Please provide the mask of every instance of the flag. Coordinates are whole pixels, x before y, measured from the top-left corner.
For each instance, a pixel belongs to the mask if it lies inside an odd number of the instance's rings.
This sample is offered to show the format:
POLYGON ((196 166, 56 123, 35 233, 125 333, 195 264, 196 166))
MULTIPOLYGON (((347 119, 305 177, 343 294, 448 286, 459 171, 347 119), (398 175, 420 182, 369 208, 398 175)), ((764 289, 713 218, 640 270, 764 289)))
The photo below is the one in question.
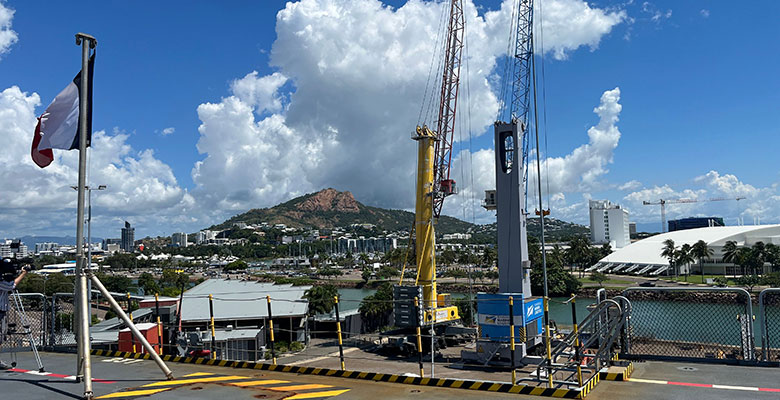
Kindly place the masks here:
POLYGON ((31 151, 31 156, 36 165, 43 168, 49 165, 53 160, 53 154, 52 149, 70 150, 79 148, 81 131, 79 133, 80 121, 79 105, 82 98, 87 102, 87 130, 86 134, 87 146, 90 146, 92 127, 92 89, 95 53, 89 59, 88 69, 89 73, 86 96, 80 93, 81 75, 81 70, 66 88, 59 93, 39 118, 35 131, 31 151))

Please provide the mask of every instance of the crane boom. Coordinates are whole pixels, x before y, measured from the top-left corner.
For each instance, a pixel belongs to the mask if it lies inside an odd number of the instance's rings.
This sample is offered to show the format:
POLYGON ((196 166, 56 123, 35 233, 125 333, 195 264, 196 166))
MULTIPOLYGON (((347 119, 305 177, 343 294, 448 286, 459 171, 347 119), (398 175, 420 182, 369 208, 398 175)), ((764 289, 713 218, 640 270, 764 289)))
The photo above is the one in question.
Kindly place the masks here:
POLYGON ((684 204, 691 203, 708 202, 723 201, 734 200, 738 201, 746 198, 741 196, 734 198, 726 198, 722 197, 706 199, 676 199, 670 200, 664 199, 660 199, 657 201, 652 202, 648 201, 643 201, 643 205, 661 205, 661 218, 662 228, 661 233, 666 232, 667 224, 666 219, 665 206, 667 203, 672 204, 684 204))
POLYGON ((437 122, 435 150, 434 171, 434 189, 433 212, 436 219, 440 216, 444 198, 456 192, 455 181, 450 178, 451 157, 459 90, 459 82, 462 52, 464 44, 463 39, 465 23, 461 0, 453 0, 450 5, 450 18, 447 33, 445 55, 442 77, 439 111, 437 122))

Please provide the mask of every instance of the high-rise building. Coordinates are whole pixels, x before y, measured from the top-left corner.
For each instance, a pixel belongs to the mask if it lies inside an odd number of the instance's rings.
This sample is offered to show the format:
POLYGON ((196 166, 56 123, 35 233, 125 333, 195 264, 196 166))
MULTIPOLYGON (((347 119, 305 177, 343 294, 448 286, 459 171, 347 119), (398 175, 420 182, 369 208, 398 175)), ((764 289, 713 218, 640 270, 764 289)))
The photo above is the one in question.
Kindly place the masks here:
POLYGON ((120 247, 123 251, 128 252, 134 252, 134 229, 129 222, 125 221, 125 226, 121 230, 121 243, 120 247))
POLYGON ((615 248, 621 248, 630 244, 628 211, 621 207, 620 205, 614 204, 607 200, 590 200, 589 205, 590 217, 591 241, 596 244, 610 243, 615 248))
POLYGON ((172 234, 172 245, 178 247, 187 247, 188 245, 188 241, 187 234, 183 232, 177 232, 172 234))
POLYGON ((27 257, 28 253, 28 249, 26 245, 18 239, 7 239, 0 243, 0 258, 9 258, 13 257, 18 258, 22 258, 27 257))

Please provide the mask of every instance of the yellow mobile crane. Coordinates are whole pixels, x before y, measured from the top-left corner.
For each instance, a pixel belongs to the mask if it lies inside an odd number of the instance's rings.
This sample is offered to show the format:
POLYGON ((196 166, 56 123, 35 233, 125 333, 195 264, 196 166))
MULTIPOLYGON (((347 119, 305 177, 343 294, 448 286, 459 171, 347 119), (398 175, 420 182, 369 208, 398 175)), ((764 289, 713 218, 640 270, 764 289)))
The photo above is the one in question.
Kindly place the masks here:
POLYGON ((435 225, 440 215, 444 198, 456 192, 455 181, 450 178, 451 155, 459 88, 459 80, 465 21, 461 0, 451 0, 450 5, 449 21, 444 46, 444 55, 441 79, 441 88, 436 131, 432 131, 425 125, 417 127, 411 138, 418 143, 416 187, 415 226, 417 279, 413 287, 397 286, 394 293, 396 301, 396 325, 403 327, 415 326, 419 317, 426 324, 438 324, 460 320, 457 307, 450 304, 450 295, 437 293, 435 251, 435 225), (419 316, 412 316, 413 309, 405 304, 416 297, 420 299, 419 316))

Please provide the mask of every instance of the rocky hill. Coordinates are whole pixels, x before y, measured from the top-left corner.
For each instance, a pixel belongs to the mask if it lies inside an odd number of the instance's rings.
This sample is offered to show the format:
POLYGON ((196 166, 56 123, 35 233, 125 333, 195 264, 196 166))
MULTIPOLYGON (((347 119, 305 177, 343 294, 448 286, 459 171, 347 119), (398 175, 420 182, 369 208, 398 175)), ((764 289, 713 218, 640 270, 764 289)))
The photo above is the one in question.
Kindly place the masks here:
MULTIPOLYGON (((414 220, 414 214, 407 211, 378 208, 364 205, 355 199, 352 193, 348 191, 342 192, 329 188, 315 193, 307 194, 270 208, 253 209, 233 217, 220 224, 213 226, 208 229, 217 230, 231 228, 234 223, 259 224, 264 222, 270 224, 284 224, 290 227, 325 229, 339 227, 347 227, 353 224, 373 224, 380 231, 388 231, 409 230, 414 220)), ((447 216, 441 216, 437 228, 438 234, 459 233, 473 233, 473 241, 481 243, 495 243, 496 224, 477 225, 447 216)), ((576 235, 589 235, 588 227, 551 218, 546 218, 546 234, 549 241, 564 240, 576 235)), ((539 236, 539 218, 531 218, 528 222, 528 234, 535 237, 539 236)))
MULTIPOLYGON (((378 230, 385 231, 409 230, 414 220, 414 214, 407 211, 378 208, 364 205, 356 200, 350 191, 340 192, 332 188, 328 188, 315 193, 307 194, 270 208, 254 209, 242 214, 235 216, 220 224, 214 226, 209 229, 225 229, 238 222, 243 222, 249 224, 258 224, 264 222, 271 224, 284 224, 291 227, 321 229, 339 227, 344 227, 354 224, 371 224, 376 226, 378 230)), ((475 225, 447 216, 442 216, 437 227, 437 231, 443 234, 447 233, 466 232, 475 225)))

